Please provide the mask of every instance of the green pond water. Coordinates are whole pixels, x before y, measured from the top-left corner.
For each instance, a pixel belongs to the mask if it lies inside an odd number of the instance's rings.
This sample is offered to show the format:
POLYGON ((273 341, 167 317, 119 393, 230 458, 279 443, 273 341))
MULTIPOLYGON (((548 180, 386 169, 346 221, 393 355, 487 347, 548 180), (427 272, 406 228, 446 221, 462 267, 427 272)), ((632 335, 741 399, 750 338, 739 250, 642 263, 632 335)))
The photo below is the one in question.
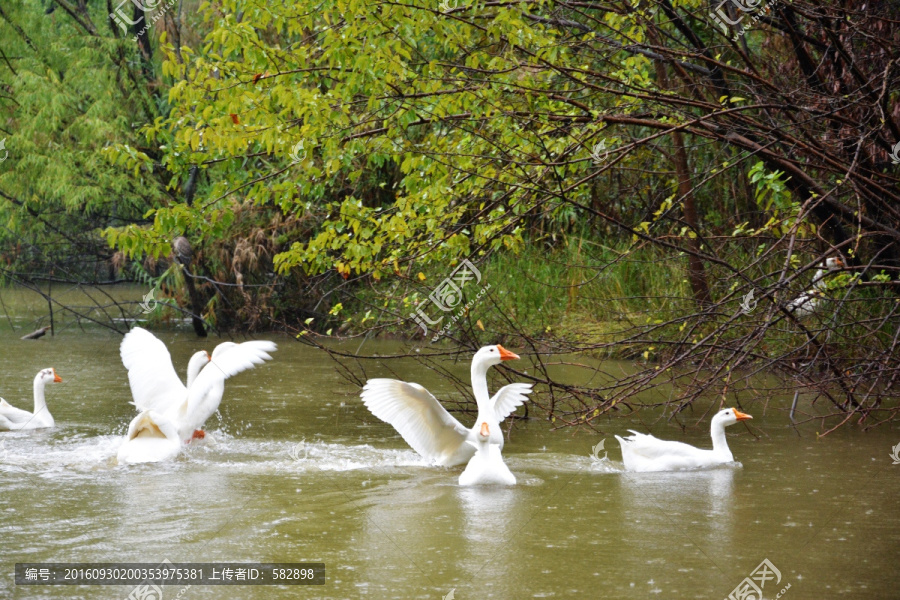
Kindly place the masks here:
MULTIPOLYGON (((740 424, 728 429, 728 442, 740 465, 695 472, 631 474, 622 471, 620 450, 612 435, 641 425, 624 417, 603 423, 604 433, 553 431, 539 419, 515 424, 503 453, 519 484, 510 488, 462 488, 456 484, 461 470, 430 467, 389 426, 374 419, 358 399, 358 388, 345 381, 327 355, 279 334, 263 336, 280 344, 273 361, 229 380, 219 414, 206 423, 213 439, 188 448, 178 460, 163 464, 118 467, 112 461, 133 413, 126 373, 117 354, 121 335, 95 328, 83 330, 61 317, 57 336, 20 342, 46 305, 21 292, 0 292, 18 315, 0 314, 0 395, 16 406, 31 409, 31 381, 39 369, 53 366, 65 382, 47 387, 47 402, 58 426, 51 430, 0 433, 0 598, 127 598, 131 586, 15 586, 13 572, 16 562, 324 562, 326 585, 301 587, 223 586, 165 587, 164 598, 379 598, 456 598, 610 598, 723 599, 766 559, 780 572, 780 581, 766 581, 765 598, 809 598, 900 598, 900 468, 888 456, 900 439, 900 426, 884 426, 865 433, 851 425, 817 441, 815 424, 792 429, 783 410, 742 399, 743 408, 755 416, 749 429, 740 424), (592 457, 592 446, 605 439, 606 460, 592 457)), ((367 364, 368 376, 401 376, 425 385, 441 399, 455 390, 415 360, 367 364)), ((156 332, 168 344, 180 376, 192 351, 213 348, 221 339, 198 340, 186 329, 156 332)), ((654 435, 709 447, 708 420, 684 431, 662 420, 653 425, 654 435)), ((361 350, 370 354, 395 352, 398 343, 367 341, 361 350)), ((629 370, 627 363, 602 363, 609 374, 629 370)), ((467 378, 467 361, 451 367, 467 378)))

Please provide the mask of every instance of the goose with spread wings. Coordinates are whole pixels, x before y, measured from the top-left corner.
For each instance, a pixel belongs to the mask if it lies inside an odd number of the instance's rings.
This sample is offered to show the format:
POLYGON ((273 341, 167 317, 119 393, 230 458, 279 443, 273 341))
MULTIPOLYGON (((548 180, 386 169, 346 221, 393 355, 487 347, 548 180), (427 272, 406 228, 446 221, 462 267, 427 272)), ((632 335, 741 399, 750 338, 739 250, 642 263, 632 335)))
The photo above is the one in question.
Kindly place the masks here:
POLYGON ((474 355, 471 366, 472 387, 478 409, 477 421, 471 429, 466 428, 443 407, 433 395, 420 385, 391 379, 370 379, 364 386, 361 397, 366 407, 378 418, 392 425, 416 452, 440 466, 454 466, 467 463, 475 453, 477 443, 482 440, 478 437, 484 423, 490 433, 489 443, 503 448, 503 437, 499 423, 526 401, 532 390, 532 384, 514 383, 503 387, 493 397, 489 396, 487 374, 489 368, 506 360, 519 359, 518 355, 498 345, 484 346, 474 355))
MULTIPOLYGON (((188 366, 187 386, 182 383, 175 372, 170 355, 164 343, 147 330, 136 327, 125 336, 120 348, 123 363, 127 370, 134 405, 141 412, 131 423, 125 445, 143 437, 153 437, 184 442, 203 437, 202 426, 209 417, 216 412, 223 397, 225 380, 272 358, 268 353, 278 348, 272 341, 225 342, 217 346, 211 356, 201 351, 193 355, 188 366)), ((155 453, 140 451, 132 454, 141 457, 154 457, 155 453)), ((159 452, 159 461, 169 456, 170 452, 159 452)), ((148 460, 126 460, 123 462, 153 462, 148 460)))

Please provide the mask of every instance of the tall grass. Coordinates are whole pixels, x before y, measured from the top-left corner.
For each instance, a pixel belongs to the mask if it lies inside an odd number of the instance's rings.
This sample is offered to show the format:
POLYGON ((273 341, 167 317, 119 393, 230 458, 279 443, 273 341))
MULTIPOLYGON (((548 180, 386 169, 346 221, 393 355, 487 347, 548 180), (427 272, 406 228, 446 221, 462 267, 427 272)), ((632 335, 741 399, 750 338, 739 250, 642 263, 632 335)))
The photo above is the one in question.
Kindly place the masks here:
POLYGON ((682 259, 665 255, 656 248, 634 248, 629 245, 609 246, 577 236, 571 236, 557 246, 538 244, 529 245, 518 256, 507 253, 494 255, 485 267, 485 275, 497 290, 498 308, 506 311, 526 334, 539 337, 557 334, 586 341, 609 341, 608 334, 650 321, 670 319, 691 300, 682 259))
MULTIPOLYGON (((464 290, 467 298, 475 297, 480 286, 490 285, 489 295, 472 306, 467 317, 471 323, 478 322, 487 331, 508 333, 513 331, 537 338, 551 338, 562 334, 588 341, 609 341, 607 334, 650 321, 671 318, 691 302, 685 271, 686 259, 668 256, 653 247, 634 248, 629 245, 609 246, 578 236, 570 236, 555 245, 538 241, 527 244, 520 253, 505 252, 495 253, 479 266, 482 276, 480 284, 470 282, 464 290)), ((401 323, 397 317, 406 317, 418 306, 436 318, 442 314, 428 302, 428 293, 451 273, 454 268, 431 265, 406 282, 389 281, 358 288, 342 300, 343 332, 358 332, 375 324, 384 325, 387 332, 409 335, 413 333, 409 323, 401 323)))

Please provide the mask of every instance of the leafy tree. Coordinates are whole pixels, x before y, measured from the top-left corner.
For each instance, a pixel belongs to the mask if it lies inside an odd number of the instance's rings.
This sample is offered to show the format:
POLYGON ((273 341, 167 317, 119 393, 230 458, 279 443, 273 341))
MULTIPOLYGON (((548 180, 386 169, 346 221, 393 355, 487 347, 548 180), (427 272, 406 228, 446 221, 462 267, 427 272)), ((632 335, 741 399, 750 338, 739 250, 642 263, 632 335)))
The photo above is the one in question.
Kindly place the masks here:
POLYGON ((0 165, 0 246, 6 277, 20 282, 49 273, 62 280, 104 280, 114 278, 113 252, 100 234, 101 229, 140 221, 147 208, 162 205, 168 196, 153 169, 126 171, 106 158, 104 150, 115 143, 126 153, 136 153, 137 128, 158 114, 158 100, 138 69, 137 49, 131 41, 114 37, 108 29, 101 35, 82 2, 75 7, 60 3, 72 13, 45 11, 39 2, 12 2, 0 6, 0 108, 4 116, 2 131, 8 156, 0 165))
MULTIPOLYGON (((280 315, 287 321, 319 315, 319 299, 366 282, 392 290, 372 305, 392 320, 411 307, 393 297, 465 258, 501 261, 538 247, 566 255, 567 302, 575 307, 579 288, 633 261, 669 262, 656 276, 662 291, 639 298, 646 305, 640 322, 624 297, 612 341, 597 342, 576 334, 538 337, 511 318, 488 335, 514 334, 534 345, 562 352, 622 349, 649 362, 638 374, 602 389, 573 389, 543 369, 540 381, 570 398, 565 412, 552 401, 549 410, 571 424, 588 423, 624 405, 638 392, 669 384, 677 387, 679 411, 704 392, 733 389, 739 368, 780 366, 828 399, 841 415, 879 411, 896 373, 897 275, 900 270, 900 191, 892 158, 900 138, 897 7, 889 1, 868 2, 864 10, 840 2, 710 3, 701 0, 478 2, 327 0, 318 3, 216 0, 197 6, 198 23, 184 28, 182 15, 126 44, 113 23, 102 41, 84 3, 60 2, 86 47, 129 59, 128 112, 147 122, 136 142, 128 131, 107 131, 104 158, 123 170, 116 174, 97 161, 87 181, 115 178, 136 209, 126 220, 120 207, 77 231, 106 227, 106 239, 128 259, 164 260, 176 235, 189 237, 196 250, 193 276, 204 283, 207 317, 258 324, 280 315), (838 304, 830 317, 818 316, 814 325, 789 310, 789 300, 808 287, 817 263, 840 254, 847 265, 824 286, 838 304), (763 305, 750 328, 738 319, 737 302, 752 291, 763 305), (610 245, 601 252, 572 250, 577 235, 610 245), (128 192, 127 185, 146 177, 156 184, 128 192), (682 380, 699 365, 710 371, 682 380)), ((26 41, 39 12, 20 7, 7 21, 12 35, 59 71, 63 57, 44 56, 26 41)), ((110 108, 100 79, 76 85, 110 108)), ((58 191, 41 200, 51 212, 67 207, 58 191)), ((34 170, 0 184, 34 186, 34 170)), ((480 334, 470 326, 460 341, 477 346, 480 334)), ((45 121, 32 108, 35 129, 45 121)))
MULTIPOLYGON (((216 235, 228 206, 238 198, 293 214, 312 214, 320 225, 311 239, 299 239, 275 258, 282 272, 297 266, 312 274, 335 268, 343 277, 364 273, 380 277, 414 261, 442 261, 487 249, 522 248, 524 230, 537 218, 571 206, 582 219, 604 219, 630 234, 649 235, 641 215, 609 210, 619 202, 610 195, 598 202, 590 184, 608 169, 647 163, 637 150, 648 145, 672 157, 676 175, 668 182, 675 201, 656 220, 683 216, 684 242, 671 245, 692 257, 691 271, 699 276, 710 251, 699 242, 697 199, 707 181, 727 177, 752 158, 770 173, 780 171, 802 210, 836 245, 850 242, 857 221, 874 235, 866 254, 885 253, 895 263, 894 186, 886 172, 891 137, 896 135, 896 109, 887 119, 897 75, 889 67, 895 35, 886 3, 857 14, 835 5, 780 5, 771 16, 754 17, 758 30, 732 40, 711 21, 702 2, 640 4, 609 2, 587 7, 560 2, 503 2, 450 4, 335 1, 314 4, 285 3, 274 10, 268 2, 231 0, 202 5, 209 32, 200 48, 165 47, 164 74, 172 79, 170 114, 147 129, 147 135, 165 148, 163 164, 181 180, 193 166, 216 171, 210 194, 198 207, 170 206, 156 212, 156 227, 122 244, 133 252, 154 251, 153 235, 177 225, 216 235), (693 156, 710 175, 699 182, 690 172, 683 136, 720 143, 721 151, 693 156), (816 52, 824 52, 827 74, 806 71, 816 52), (602 140, 608 162, 599 166, 590 151, 602 140), (871 44, 862 31, 879 32, 871 44), (830 52, 824 40, 840 40, 830 52), (865 64, 847 59, 865 54, 865 64)), ((700 281, 694 293, 707 296, 700 281)))

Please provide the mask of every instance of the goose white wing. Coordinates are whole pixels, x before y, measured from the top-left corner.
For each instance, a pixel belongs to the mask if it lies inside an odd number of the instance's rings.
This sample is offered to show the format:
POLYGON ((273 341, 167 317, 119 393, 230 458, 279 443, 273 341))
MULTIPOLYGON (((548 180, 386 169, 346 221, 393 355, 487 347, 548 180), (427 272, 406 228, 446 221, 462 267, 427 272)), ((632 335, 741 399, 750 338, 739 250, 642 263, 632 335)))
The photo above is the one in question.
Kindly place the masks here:
POLYGON ((702 450, 693 446, 678 441, 661 440, 649 434, 644 434, 629 430, 633 434, 625 439, 631 452, 647 460, 655 460, 663 458, 696 458, 702 450))
POLYGON ((14 407, 1 398, 0 400, 0 417, 2 417, 14 425, 21 425, 26 423, 34 417, 33 413, 14 407))
POLYGON ((268 353, 277 350, 276 344, 270 341, 248 341, 234 346, 224 352, 214 353, 212 360, 201 371, 194 381, 187 393, 188 398, 186 410, 190 422, 199 422, 199 427, 218 407, 225 380, 272 358, 268 353), (217 389, 218 393, 210 393, 217 389))
POLYGON ((523 404, 528 400, 528 396, 532 391, 532 384, 518 383, 512 383, 501 388, 494 396, 491 400, 491 404, 494 408, 498 421, 503 421, 510 414, 515 411, 517 407, 523 404))
POLYGON ((709 464, 712 457, 711 451, 697 448, 681 442, 661 440, 651 435, 639 433, 631 430, 632 435, 624 439, 616 435, 620 443, 626 470, 641 472, 674 470, 700 467, 709 464))
POLYGON ((469 431, 443 407, 433 395, 420 385, 391 379, 370 379, 364 387, 361 396, 366 407, 378 418, 392 425, 412 448, 425 458, 443 463, 450 459, 466 441, 469 431))
POLYGON ((153 410, 163 412, 172 406, 184 401, 187 391, 184 385, 178 377, 172 364, 171 357, 164 343, 147 330, 136 326, 124 338, 120 347, 120 353, 123 364, 128 371, 128 376, 134 404, 139 411, 153 410))

